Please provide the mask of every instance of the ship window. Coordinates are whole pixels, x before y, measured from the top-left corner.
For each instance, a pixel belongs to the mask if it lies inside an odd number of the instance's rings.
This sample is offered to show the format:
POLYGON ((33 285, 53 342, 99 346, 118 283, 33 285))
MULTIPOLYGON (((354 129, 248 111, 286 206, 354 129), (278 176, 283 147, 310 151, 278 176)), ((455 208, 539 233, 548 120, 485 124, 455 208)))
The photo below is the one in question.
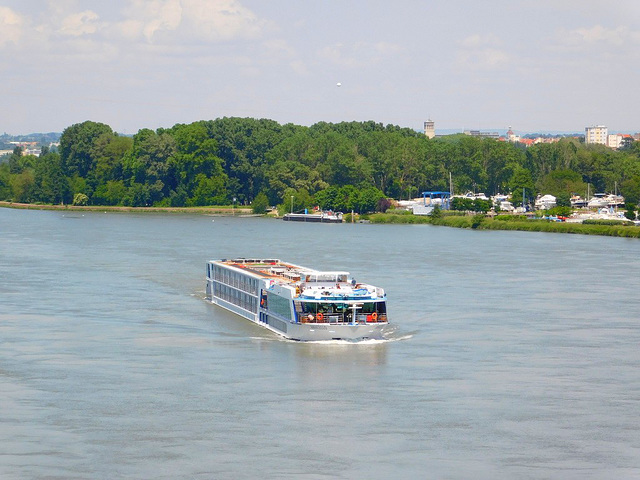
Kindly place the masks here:
POLYGON ((291 305, 290 300, 286 299, 274 294, 267 292, 268 302, 268 308, 270 312, 273 312, 288 320, 291 320, 291 305))

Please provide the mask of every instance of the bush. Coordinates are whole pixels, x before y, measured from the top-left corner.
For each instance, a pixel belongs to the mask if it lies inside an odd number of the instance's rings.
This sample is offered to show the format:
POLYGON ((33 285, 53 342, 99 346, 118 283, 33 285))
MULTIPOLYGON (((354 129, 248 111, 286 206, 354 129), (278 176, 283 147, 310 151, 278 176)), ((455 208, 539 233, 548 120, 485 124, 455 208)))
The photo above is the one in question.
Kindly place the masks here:
POLYGON ((528 217, 524 215, 497 215, 494 220, 498 221, 507 222, 512 222, 527 221, 528 217))
POLYGON ((420 224, 431 223, 431 218, 428 216, 424 216, 414 215, 409 212, 409 215, 401 214, 378 213, 369 215, 369 219, 371 223, 386 224, 420 224))
POLYGON ((626 211, 625 212, 625 217, 630 220, 635 220, 636 218, 636 210, 635 205, 631 204, 625 204, 626 211))
POLYGON ((468 216, 454 215, 445 215, 441 219, 437 219, 432 222, 435 225, 445 226, 457 228, 471 228, 472 222, 472 217, 468 216))
POLYGON ((550 209, 545 213, 549 214, 547 215, 568 217, 569 216, 573 213, 573 209, 571 207, 563 206, 557 206, 550 209))
POLYGON ((612 220, 587 219, 583 221, 583 225, 595 225, 610 226, 633 225, 633 223, 629 221, 629 222, 624 221, 612 220))
POLYGON ((387 214, 396 215, 412 215, 414 214, 410 211, 403 209, 392 209, 386 211, 387 214))
POLYGON ((251 204, 252 210, 254 214, 265 214, 269 203, 268 198, 265 193, 261 192, 256 196, 251 204))
POLYGON ((392 206, 392 200, 388 198, 381 198, 378 202, 377 207, 377 211, 384 213, 392 206))
POLYGON ((485 215, 481 213, 478 213, 472 217, 471 226, 471 228, 476 229, 482 225, 485 220, 485 215))
POLYGON ((73 205, 76 206, 87 206, 88 202, 88 196, 83 193, 77 193, 74 197, 73 201, 73 205))

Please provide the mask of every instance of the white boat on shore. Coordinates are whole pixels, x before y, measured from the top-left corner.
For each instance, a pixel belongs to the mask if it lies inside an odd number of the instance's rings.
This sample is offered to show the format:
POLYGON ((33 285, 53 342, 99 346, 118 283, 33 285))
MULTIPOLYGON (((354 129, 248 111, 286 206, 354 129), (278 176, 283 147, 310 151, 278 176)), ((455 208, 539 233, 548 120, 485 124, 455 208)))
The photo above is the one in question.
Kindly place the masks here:
POLYGON ((619 211, 615 211, 613 207, 602 207, 597 212, 579 213, 574 214, 566 220, 569 223, 582 223, 586 220, 599 220, 612 221, 629 222, 631 221, 636 222, 627 218, 623 212, 619 211))
POLYGON ((251 321, 277 334, 290 339, 304 341, 383 339, 388 327, 385 291, 381 288, 358 282, 349 277, 349 273, 341 271, 319 271, 273 259, 240 259, 211 261, 207 263, 206 276, 207 280, 206 289, 207 297, 211 302, 251 321))
POLYGON ((587 206, 591 208, 616 207, 624 205, 624 197, 619 195, 611 194, 597 193, 588 201, 587 206))
POLYGON ((343 223, 343 216, 342 212, 320 212, 318 213, 288 213, 283 216, 283 221, 298 221, 302 222, 325 223, 343 223))

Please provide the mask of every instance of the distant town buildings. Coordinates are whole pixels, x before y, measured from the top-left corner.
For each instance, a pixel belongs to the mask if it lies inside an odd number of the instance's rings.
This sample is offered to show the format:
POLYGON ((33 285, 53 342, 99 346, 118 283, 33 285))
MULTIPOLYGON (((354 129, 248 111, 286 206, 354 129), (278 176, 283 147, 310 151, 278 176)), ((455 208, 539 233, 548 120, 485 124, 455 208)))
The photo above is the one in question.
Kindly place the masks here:
POLYGON ((504 141, 512 143, 519 143, 528 147, 529 147, 535 144, 539 144, 544 143, 548 144, 557 142, 563 137, 544 137, 540 136, 535 138, 530 138, 522 137, 514 133, 510 125, 507 132, 505 136, 498 137, 500 141, 504 141))
POLYGON ((435 136, 435 122, 433 122, 430 118, 429 120, 424 122, 424 134, 430 139, 434 138, 435 136))
POLYGON ((628 142, 635 140, 635 136, 619 133, 609 134, 606 126, 602 125, 585 127, 585 144, 601 144, 613 149, 618 149, 624 146, 628 142))
MULTIPOLYGON (((34 141, 11 141, 7 143, 16 147, 20 147, 22 150, 22 155, 24 156, 31 155, 36 156, 40 156, 42 148, 41 143, 34 141)), ((60 146, 59 142, 49 142, 49 148, 56 148, 60 146)), ((13 153, 13 150, 1 150, 0 155, 13 153)))
POLYGON ((585 144, 598 144, 607 145, 608 141, 608 128, 603 125, 585 127, 585 144))
POLYGON ((513 143, 518 142, 520 141, 520 137, 513 132, 511 127, 510 125, 507 132, 507 136, 506 140, 513 143))
POLYGON ((475 137, 482 138, 488 138, 499 139, 500 137, 499 133, 497 132, 488 132, 477 130, 465 130, 463 134, 468 135, 475 137))
MULTIPOLYGON (((547 135, 535 137, 528 135, 524 137, 516 134, 513 130, 511 126, 509 126, 505 136, 501 136, 498 132, 475 130, 464 130, 463 134, 483 139, 488 138, 506 142, 515 143, 528 147, 537 144, 549 144, 558 142, 563 138, 567 138, 567 135, 547 135)), ((629 145, 632 141, 640 141, 640 132, 633 135, 617 133, 613 134, 608 134, 608 127, 603 125, 585 127, 585 144, 601 144, 613 149, 619 149, 629 145)), ((436 137, 435 126, 435 122, 430 119, 424 122, 424 135, 431 139, 436 137)), ((571 137, 581 141, 581 135, 573 135, 571 137)))
POLYGON ((619 149, 623 147, 628 146, 634 141, 638 140, 638 134, 634 135, 617 133, 617 134, 608 134, 607 146, 614 149, 619 149))

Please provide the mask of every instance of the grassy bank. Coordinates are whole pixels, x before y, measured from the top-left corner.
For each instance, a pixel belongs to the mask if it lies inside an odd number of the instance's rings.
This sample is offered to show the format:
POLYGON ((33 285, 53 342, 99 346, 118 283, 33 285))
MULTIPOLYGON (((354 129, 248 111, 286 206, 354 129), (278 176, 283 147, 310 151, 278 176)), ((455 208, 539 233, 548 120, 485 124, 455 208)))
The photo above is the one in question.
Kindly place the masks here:
POLYGON ((82 211, 114 212, 137 213, 178 213, 201 214, 234 215, 244 215, 253 213, 250 208, 233 208, 233 206, 182 207, 133 207, 111 206, 85 206, 63 205, 30 204, 7 202, 0 202, 0 207, 22 209, 45 210, 82 211))
POLYGON ((448 215, 433 219, 429 216, 422 216, 398 214, 379 214, 368 215, 368 219, 371 223, 384 224, 428 224, 460 228, 473 228, 481 230, 511 230, 541 232, 593 235, 636 238, 640 238, 640 227, 620 224, 612 225, 556 222, 545 220, 530 220, 512 217, 507 222, 500 217, 493 219, 479 215, 472 216, 448 215))

